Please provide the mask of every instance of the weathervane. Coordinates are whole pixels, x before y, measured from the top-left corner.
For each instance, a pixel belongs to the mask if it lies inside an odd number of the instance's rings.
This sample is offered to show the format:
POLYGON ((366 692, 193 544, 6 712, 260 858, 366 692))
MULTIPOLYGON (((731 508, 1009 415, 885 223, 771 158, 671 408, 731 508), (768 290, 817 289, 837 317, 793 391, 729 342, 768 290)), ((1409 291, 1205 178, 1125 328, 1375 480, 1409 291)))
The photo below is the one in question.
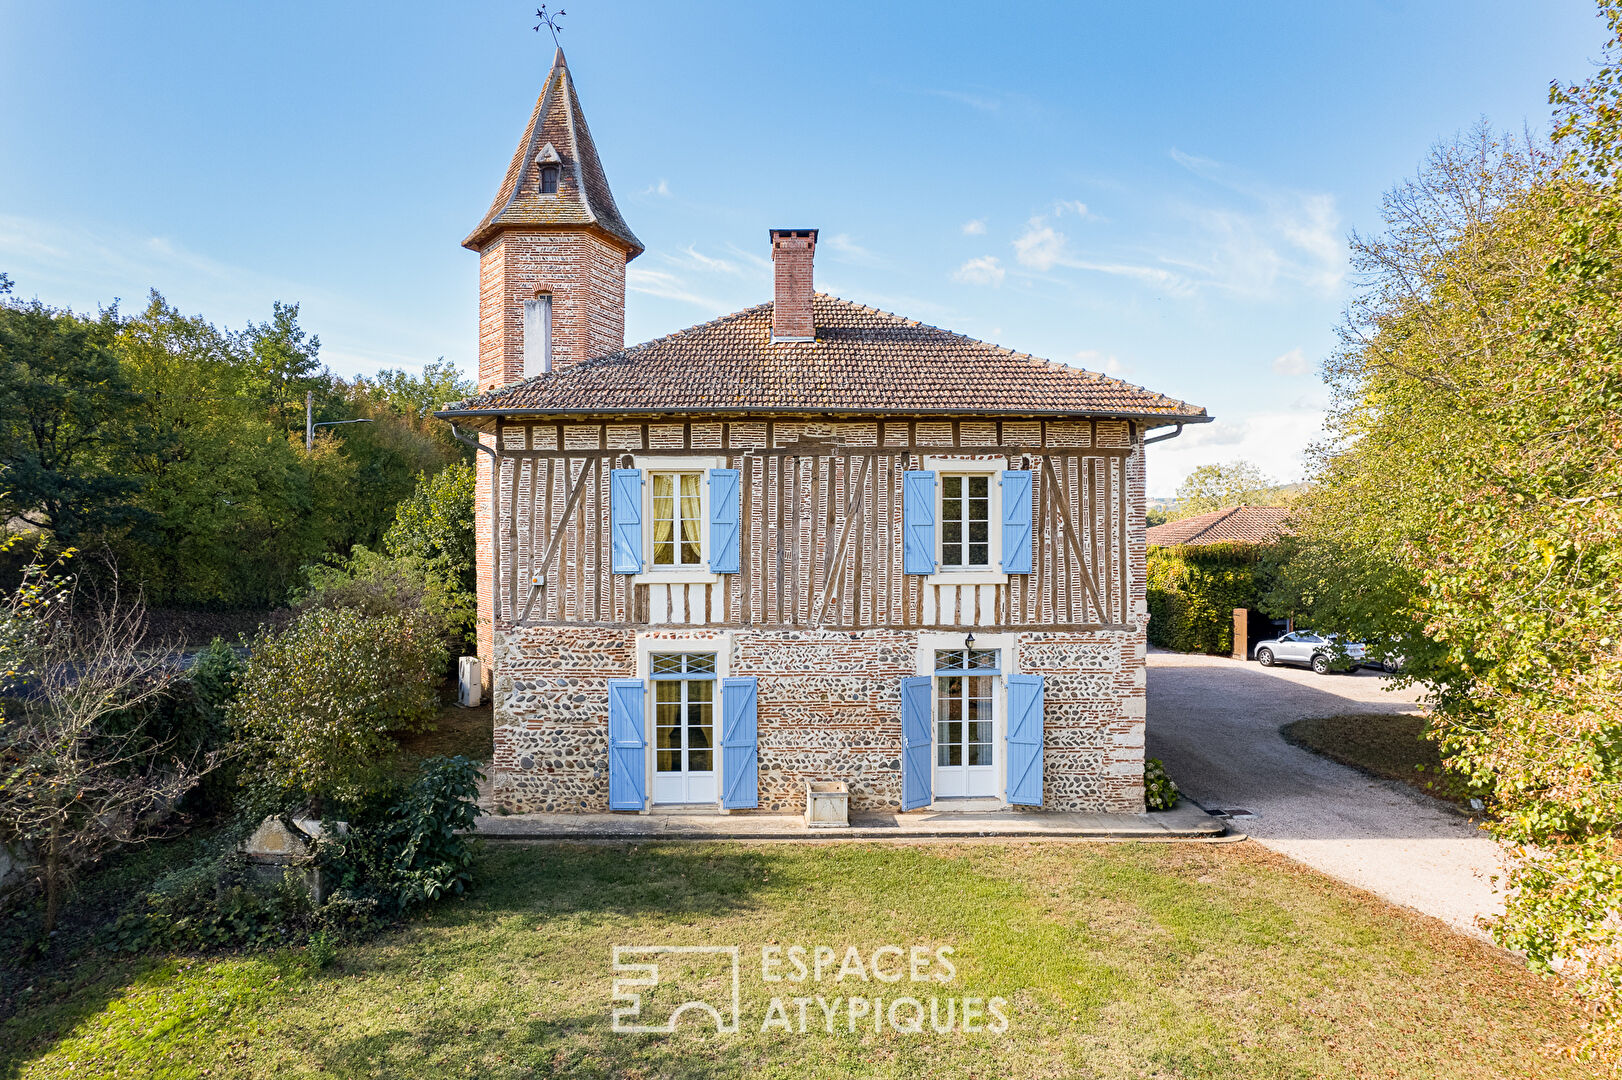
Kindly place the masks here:
POLYGON ((538 33, 543 26, 550 30, 555 46, 561 47, 558 41, 558 35, 563 29, 558 23, 558 19, 566 15, 566 11, 560 9, 554 14, 548 14, 547 6, 543 4, 536 12, 536 16, 539 21, 533 29, 538 33))

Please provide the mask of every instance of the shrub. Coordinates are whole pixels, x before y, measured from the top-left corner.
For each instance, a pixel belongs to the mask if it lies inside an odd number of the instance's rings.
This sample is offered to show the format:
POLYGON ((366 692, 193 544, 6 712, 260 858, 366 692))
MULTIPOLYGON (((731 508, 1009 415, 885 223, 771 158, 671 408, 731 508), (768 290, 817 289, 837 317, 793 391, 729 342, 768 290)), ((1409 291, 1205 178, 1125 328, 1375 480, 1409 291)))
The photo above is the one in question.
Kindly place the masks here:
POLYGON ((1205 546, 1159 547, 1149 549, 1147 561, 1147 597, 1151 617, 1147 633, 1151 644, 1178 651, 1228 655, 1233 651, 1233 609, 1258 607, 1260 596, 1256 570, 1262 549, 1252 545, 1222 544, 1205 546))
POLYGON ((339 893, 374 900, 386 911, 402 912, 449 895, 459 895, 471 887, 475 842, 464 833, 473 827, 477 814, 477 785, 482 776, 474 763, 463 757, 429 759, 421 764, 417 778, 408 787, 374 797, 351 814, 347 836, 326 829, 320 859, 339 893))
POLYGON ((1148 810, 1168 810, 1176 806, 1180 798, 1179 790, 1166 771, 1160 759, 1150 758, 1145 761, 1145 800, 1148 810))
POLYGON ((307 610, 283 633, 261 633, 237 682, 240 692, 228 708, 246 743, 251 765, 245 780, 282 799, 358 801, 383 783, 383 761, 396 748, 395 735, 423 730, 437 712, 440 677, 448 660, 445 648, 430 620, 415 612, 370 618, 353 609, 339 607, 307 610))
POLYGON ((304 612, 320 608, 348 608, 372 618, 416 613, 429 620, 444 639, 447 649, 458 649, 470 639, 476 615, 475 598, 422 557, 414 555, 387 556, 357 545, 347 558, 335 557, 327 563, 305 566, 305 586, 293 594, 294 605, 304 612))

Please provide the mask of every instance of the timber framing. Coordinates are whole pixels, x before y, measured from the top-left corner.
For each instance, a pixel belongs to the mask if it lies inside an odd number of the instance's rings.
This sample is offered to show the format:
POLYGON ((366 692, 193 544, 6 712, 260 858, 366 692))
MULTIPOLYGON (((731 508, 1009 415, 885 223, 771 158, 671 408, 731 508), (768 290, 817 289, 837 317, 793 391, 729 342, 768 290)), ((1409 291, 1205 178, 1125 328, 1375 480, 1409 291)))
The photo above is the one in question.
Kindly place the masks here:
POLYGON ((979 416, 948 421, 908 415, 847 424, 782 417, 729 421, 598 417, 590 421, 488 416, 483 443, 492 452, 491 529, 496 549, 493 614, 497 628, 683 625, 694 627, 861 631, 869 629, 1023 631, 1135 630, 1132 571, 1133 472, 1140 469, 1142 429, 1135 422, 1101 418, 992 420, 979 416), (902 475, 932 457, 1006 457, 1011 467, 1033 470, 1033 569, 995 584, 952 585, 948 577, 904 574, 900 530, 902 475), (740 471, 740 572, 689 584, 645 583, 612 571, 609 472, 637 455, 715 460, 740 471))

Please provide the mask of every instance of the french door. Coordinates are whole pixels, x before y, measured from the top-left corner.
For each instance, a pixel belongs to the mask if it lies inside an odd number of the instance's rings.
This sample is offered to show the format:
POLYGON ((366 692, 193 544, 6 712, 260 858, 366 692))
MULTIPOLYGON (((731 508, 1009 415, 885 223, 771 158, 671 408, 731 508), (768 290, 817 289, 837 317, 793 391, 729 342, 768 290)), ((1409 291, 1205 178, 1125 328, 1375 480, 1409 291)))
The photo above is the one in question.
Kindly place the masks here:
POLYGON ((997 650, 937 650, 935 681, 935 747, 934 798, 997 796, 999 787, 996 754, 996 701, 999 678, 997 650))
POLYGON ((715 658, 713 654, 679 653, 652 656, 654 747, 653 803, 660 804, 715 803, 717 799, 716 753, 714 732, 715 658))

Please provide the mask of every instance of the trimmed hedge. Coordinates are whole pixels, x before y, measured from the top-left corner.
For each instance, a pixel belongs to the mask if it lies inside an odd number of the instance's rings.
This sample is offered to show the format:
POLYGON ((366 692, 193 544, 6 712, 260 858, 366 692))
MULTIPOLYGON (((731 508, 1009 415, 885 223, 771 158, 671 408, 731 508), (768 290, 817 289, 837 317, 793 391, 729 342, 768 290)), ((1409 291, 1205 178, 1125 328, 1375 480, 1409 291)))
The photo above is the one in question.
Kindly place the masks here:
POLYGON ((1257 576, 1258 565, 1267 546, 1248 544, 1215 544, 1197 546, 1151 547, 1147 554, 1147 597, 1150 614, 1147 639, 1154 645, 1175 651, 1231 655, 1233 648, 1233 609, 1258 607, 1261 589, 1257 576))

